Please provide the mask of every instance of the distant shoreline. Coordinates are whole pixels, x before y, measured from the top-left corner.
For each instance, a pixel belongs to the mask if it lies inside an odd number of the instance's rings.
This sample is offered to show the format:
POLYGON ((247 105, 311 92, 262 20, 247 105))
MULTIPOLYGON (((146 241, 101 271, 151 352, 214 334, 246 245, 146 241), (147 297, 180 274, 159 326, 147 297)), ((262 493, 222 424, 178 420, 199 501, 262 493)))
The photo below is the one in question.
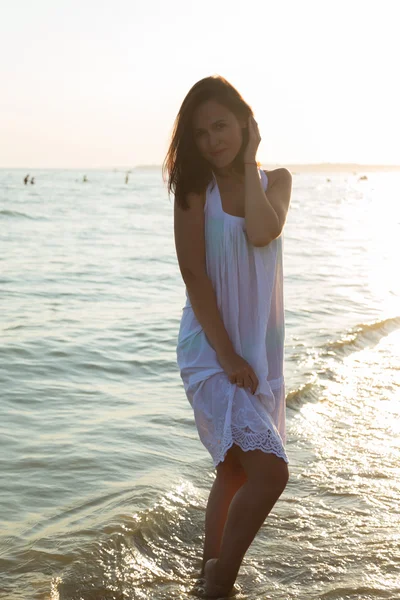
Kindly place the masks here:
POLYGON ((354 173, 358 174, 366 172, 398 171, 400 171, 400 165, 371 165, 339 163, 322 163, 318 164, 307 164, 263 165, 267 169, 275 169, 283 166, 290 170, 292 174, 299 173, 308 173, 306 172, 315 173, 326 173, 339 172, 354 173))
MULTIPOLYGON (((324 173, 341 172, 354 173, 358 174, 362 172, 393 171, 400 171, 400 165, 374 165, 351 163, 332 163, 288 164, 274 164, 262 163, 261 166, 267 170, 272 170, 277 168, 284 167, 290 170, 292 174, 301 173, 324 173)), ((161 169, 161 166, 155 165, 137 165, 133 170, 144 170, 161 169)))
MULTIPOLYGON (((349 173, 360 174, 368 172, 395 172, 400 171, 400 165, 375 165, 352 163, 324 163, 296 164, 282 163, 275 164, 261 163, 261 166, 267 170, 271 170, 282 167, 289 169, 292 174, 309 173, 349 173)), ((132 173, 138 170, 156 170, 161 171, 162 165, 148 165, 144 164, 131 167, 117 167, 113 166, 105 167, 0 167, 0 171, 24 171, 28 172, 52 170, 57 171, 74 171, 78 172, 105 171, 111 171, 124 173, 128 172, 132 173)))

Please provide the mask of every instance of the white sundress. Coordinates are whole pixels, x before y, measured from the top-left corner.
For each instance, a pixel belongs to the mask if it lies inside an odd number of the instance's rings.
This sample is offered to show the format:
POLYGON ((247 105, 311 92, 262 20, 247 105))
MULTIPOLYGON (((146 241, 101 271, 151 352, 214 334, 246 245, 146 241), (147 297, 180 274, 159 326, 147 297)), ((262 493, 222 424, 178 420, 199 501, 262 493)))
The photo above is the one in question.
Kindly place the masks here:
MULTIPOLYGON (((254 396, 249 389, 230 382, 194 313, 186 288, 186 301, 181 319, 176 350, 177 360, 186 395, 193 409, 195 421, 201 442, 210 453, 215 467, 224 459, 227 451, 235 443, 245 451, 257 449, 274 454, 289 462, 284 446, 286 441, 285 408, 285 384, 283 371, 285 326, 284 321, 282 234, 264 247, 255 247, 247 240, 244 218, 224 213, 215 175, 206 190, 205 219, 206 266, 216 296, 218 308, 235 351, 251 365, 260 381, 254 396)), ((268 176, 259 168, 259 173, 264 189, 268 187, 268 176)))

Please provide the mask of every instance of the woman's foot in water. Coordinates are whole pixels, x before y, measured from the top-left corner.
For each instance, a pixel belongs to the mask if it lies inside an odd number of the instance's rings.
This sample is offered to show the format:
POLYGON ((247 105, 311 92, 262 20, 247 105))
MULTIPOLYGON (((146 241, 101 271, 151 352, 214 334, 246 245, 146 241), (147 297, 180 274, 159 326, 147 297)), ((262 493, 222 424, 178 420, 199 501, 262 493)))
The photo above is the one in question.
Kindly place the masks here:
POLYGON ((218 577, 217 568, 218 558, 213 558, 208 560, 206 564, 204 569, 205 585, 205 592, 207 597, 214 598, 219 598, 230 595, 235 592, 233 584, 231 585, 218 581, 218 577))

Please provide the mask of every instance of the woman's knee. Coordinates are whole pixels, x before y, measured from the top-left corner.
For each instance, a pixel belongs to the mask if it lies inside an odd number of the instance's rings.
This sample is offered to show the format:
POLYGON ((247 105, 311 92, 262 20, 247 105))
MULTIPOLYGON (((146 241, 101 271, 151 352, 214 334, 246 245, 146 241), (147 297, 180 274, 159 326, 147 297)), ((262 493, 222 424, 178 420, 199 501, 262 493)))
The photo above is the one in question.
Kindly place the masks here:
POLYGON ((273 465, 270 464, 258 474, 258 477, 252 479, 257 482, 257 485, 265 490, 265 492, 269 494, 273 491, 278 498, 282 494, 286 487, 289 480, 289 472, 287 464, 283 459, 278 459, 278 461, 274 461, 273 465))
POLYGON ((279 494, 283 492, 289 480, 289 472, 288 465, 284 459, 272 453, 266 453, 260 450, 256 450, 242 453, 242 465, 246 473, 248 480, 257 483, 260 487, 264 487, 270 491, 273 489, 279 494))
POLYGON ((272 477, 275 487, 283 492, 286 487, 290 477, 289 472, 288 464, 282 459, 280 459, 280 465, 273 473, 272 477))

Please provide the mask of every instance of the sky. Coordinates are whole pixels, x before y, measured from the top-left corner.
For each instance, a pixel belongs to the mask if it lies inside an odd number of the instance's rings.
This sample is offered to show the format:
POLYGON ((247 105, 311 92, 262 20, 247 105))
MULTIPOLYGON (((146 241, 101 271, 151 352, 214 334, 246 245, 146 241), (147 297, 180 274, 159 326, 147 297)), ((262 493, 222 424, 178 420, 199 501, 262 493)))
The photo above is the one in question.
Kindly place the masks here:
POLYGON ((231 0, 34 0, 0 0, 0 168, 88 168, 131 167, 144 164, 161 164, 167 151, 175 117, 187 92, 201 78, 215 74, 224 76, 253 108, 262 138, 256 158, 265 164, 283 164, 333 162, 371 164, 400 164, 400 87, 398 83, 398 58, 400 54, 397 13, 398 0, 363 1, 355 0, 248 0, 242 3, 231 0))

